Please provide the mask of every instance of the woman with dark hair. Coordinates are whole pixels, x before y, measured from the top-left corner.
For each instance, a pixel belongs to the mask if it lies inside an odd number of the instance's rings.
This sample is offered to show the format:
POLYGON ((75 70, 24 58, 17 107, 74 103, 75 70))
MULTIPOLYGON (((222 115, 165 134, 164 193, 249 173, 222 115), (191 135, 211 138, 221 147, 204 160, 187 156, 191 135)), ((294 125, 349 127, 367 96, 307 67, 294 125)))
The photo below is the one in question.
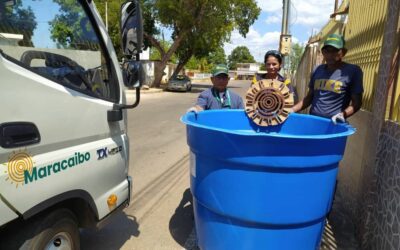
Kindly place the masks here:
POLYGON ((264 57, 264 61, 265 67, 267 72, 263 74, 256 74, 255 76, 255 80, 253 80, 253 84, 254 83, 263 79, 268 79, 277 80, 284 83, 289 89, 292 94, 293 92, 295 102, 297 102, 297 96, 294 87, 290 84, 290 79, 286 79, 286 78, 279 74, 279 72, 282 67, 282 55, 279 51, 275 50, 271 50, 267 51, 264 57))

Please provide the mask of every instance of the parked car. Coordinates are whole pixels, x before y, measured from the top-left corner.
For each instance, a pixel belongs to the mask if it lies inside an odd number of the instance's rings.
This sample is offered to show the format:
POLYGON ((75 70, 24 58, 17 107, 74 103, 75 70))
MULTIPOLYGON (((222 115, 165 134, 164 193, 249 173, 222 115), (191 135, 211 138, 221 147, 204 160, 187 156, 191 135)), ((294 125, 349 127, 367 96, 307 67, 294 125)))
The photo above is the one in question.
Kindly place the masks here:
POLYGON ((185 91, 191 91, 192 85, 191 81, 189 77, 185 75, 178 75, 174 77, 172 77, 170 78, 167 84, 167 90, 185 91))

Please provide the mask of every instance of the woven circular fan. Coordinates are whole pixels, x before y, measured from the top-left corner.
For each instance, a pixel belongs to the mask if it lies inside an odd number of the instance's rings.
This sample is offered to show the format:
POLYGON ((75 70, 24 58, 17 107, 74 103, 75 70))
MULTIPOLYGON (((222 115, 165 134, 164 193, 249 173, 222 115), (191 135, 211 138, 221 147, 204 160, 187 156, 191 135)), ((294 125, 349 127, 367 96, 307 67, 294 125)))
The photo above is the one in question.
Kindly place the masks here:
POLYGON ((268 80, 264 79, 252 85, 247 92, 246 99, 245 111, 249 118, 258 125, 264 127, 277 125, 283 123, 287 118, 289 114, 290 108, 292 108, 294 104, 294 100, 293 95, 285 84, 276 80, 268 80))

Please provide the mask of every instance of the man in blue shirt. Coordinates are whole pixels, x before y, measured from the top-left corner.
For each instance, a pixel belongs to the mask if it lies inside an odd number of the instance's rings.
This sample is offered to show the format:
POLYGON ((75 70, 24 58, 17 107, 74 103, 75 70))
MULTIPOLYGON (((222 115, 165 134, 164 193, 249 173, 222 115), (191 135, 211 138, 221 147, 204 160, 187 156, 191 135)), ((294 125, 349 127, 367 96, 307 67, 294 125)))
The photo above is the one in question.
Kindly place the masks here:
POLYGON ((330 118, 336 124, 337 121, 345 122, 345 119, 356 113, 360 109, 362 104, 363 82, 363 73, 360 67, 356 65, 343 62, 342 59, 348 50, 344 47, 345 42, 342 36, 336 34, 332 34, 327 37, 321 50, 326 63, 318 66, 313 73, 309 85, 309 89, 307 94, 303 100, 298 103, 293 107, 293 111, 296 112, 304 109, 311 105, 310 114, 330 118))
POLYGON ((244 107, 242 98, 238 95, 232 91, 227 89, 229 78, 228 69, 226 65, 220 64, 214 67, 211 73, 212 73, 211 81, 214 86, 202 92, 201 92, 194 107, 191 107, 187 112, 197 112, 205 110, 222 109, 243 109, 244 107))

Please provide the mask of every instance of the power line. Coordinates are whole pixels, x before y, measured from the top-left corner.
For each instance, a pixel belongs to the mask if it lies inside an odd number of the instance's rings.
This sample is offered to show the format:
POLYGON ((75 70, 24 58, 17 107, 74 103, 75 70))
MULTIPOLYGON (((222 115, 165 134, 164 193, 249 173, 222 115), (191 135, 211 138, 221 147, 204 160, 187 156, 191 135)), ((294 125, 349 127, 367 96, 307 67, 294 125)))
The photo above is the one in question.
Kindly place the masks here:
POLYGON ((289 26, 290 26, 296 23, 297 19, 298 12, 296 8, 293 3, 294 2, 290 2, 291 6, 295 11, 295 18, 293 19, 296 19, 292 22, 291 22, 289 26))

